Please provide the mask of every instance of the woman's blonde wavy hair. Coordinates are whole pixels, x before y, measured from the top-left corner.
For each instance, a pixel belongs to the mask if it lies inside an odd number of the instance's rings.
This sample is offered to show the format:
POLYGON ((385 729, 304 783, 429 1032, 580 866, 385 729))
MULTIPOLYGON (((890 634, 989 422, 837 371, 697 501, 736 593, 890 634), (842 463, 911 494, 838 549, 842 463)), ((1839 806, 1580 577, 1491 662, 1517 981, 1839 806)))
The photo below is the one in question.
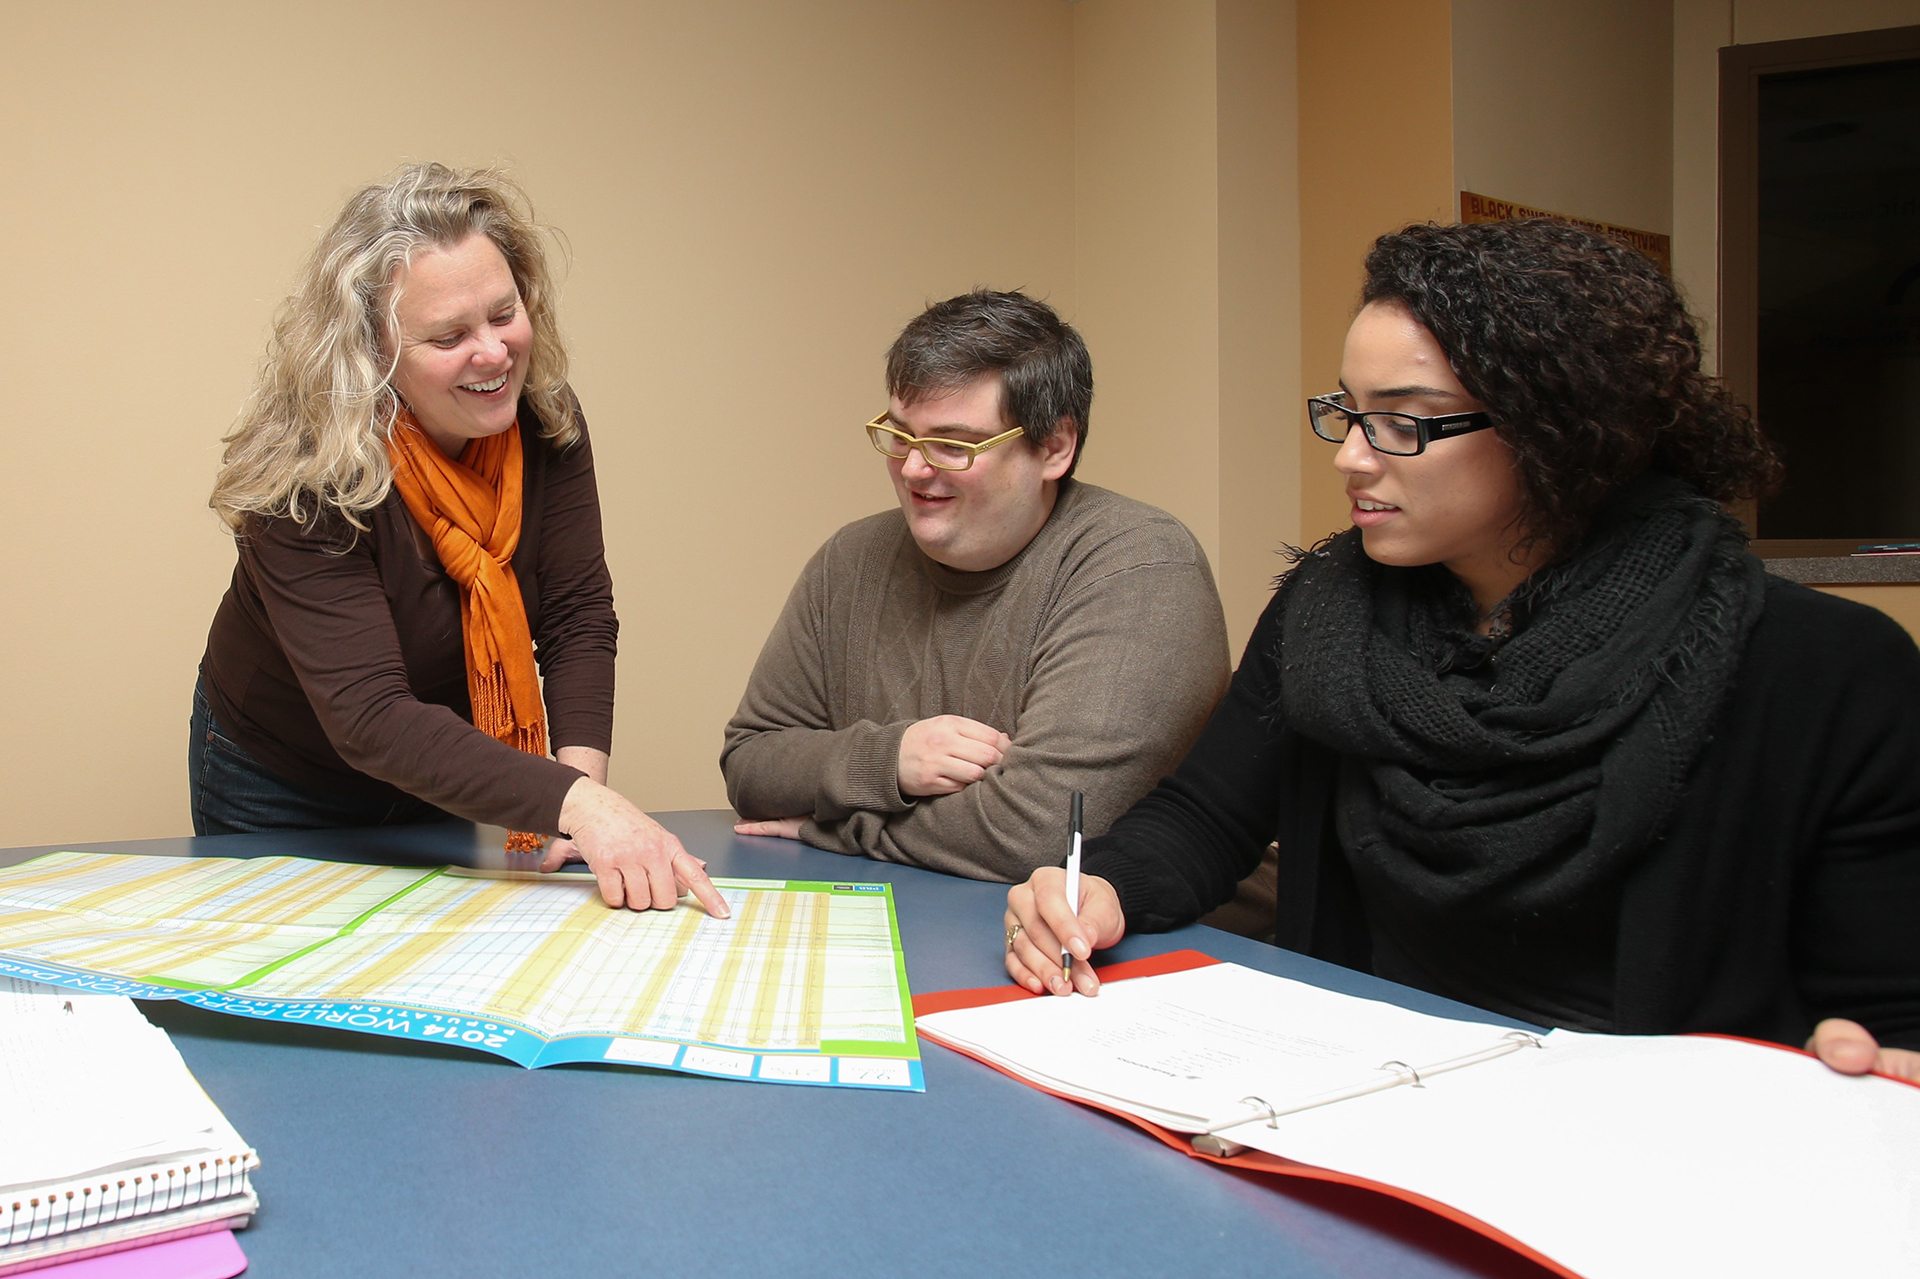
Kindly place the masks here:
POLYGON ((294 291, 277 315, 254 390, 229 436, 209 504, 229 529, 238 533, 249 516, 288 517, 303 523, 330 506, 357 528, 367 527, 360 516, 384 500, 392 482, 385 444, 400 403, 391 383, 397 357, 386 336, 396 331, 397 276, 421 249, 452 247, 474 233, 484 234, 500 249, 516 284, 533 333, 524 393, 543 423, 543 437, 565 447, 580 435, 576 406, 566 386, 568 364, 555 317, 554 290, 541 240, 550 233, 535 222, 525 192, 501 173, 428 164, 407 165, 388 183, 367 187, 352 198, 313 253, 294 291))

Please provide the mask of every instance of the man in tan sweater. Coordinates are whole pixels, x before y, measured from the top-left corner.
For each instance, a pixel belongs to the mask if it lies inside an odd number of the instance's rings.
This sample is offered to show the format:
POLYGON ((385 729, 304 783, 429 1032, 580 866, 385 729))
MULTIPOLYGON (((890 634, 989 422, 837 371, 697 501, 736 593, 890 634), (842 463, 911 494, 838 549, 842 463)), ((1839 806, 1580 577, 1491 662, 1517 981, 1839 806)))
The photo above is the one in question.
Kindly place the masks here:
POLYGON ((886 460, 900 508, 857 521, 837 532, 806 565, 765 645, 727 732, 720 762, 742 834, 795 838, 820 847, 984 879, 1017 880, 1065 855, 1070 792, 1084 791, 1087 835, 1100 832, 1179 760, 1226 684, 1228 652, 1219 600, 1203 550, 1179 521, 1154 508, 1071 478, 1087 435, 1093 376, 1083 340, 1047 306, 1019 294, 977 291, 934 305, 907 326, 887 355, 888 409, 863 428, 886 460))

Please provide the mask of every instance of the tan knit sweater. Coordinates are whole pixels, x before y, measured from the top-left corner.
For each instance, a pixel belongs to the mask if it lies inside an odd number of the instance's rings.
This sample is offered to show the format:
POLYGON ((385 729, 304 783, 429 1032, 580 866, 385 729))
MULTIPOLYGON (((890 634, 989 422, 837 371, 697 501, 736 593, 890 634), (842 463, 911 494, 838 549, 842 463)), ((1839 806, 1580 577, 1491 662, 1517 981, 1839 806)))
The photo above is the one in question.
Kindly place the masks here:
POLYGON ((1084 791, 1087 834, 1100 833, 1181 758, 1226 684, 1228 655, 1220 603, 1204 553, 1184 526, 1162 511, 1094 486, 1068 481, 1041 533, 1015 558, 996 570, 961 574, 921 554, 897 509, 843 527, 808 563, 764 647, 727 734, 721 761, 731 803, 746 818, 807 817, 802 838, 824 848, 979 878, 1012 881, 1065 856, 1070 791, 1084 791), (909 724, 939 714, 964 715, 1008 732, 1013 746, 986 778, 952 795, 909 799, 897 790, 898 749, 909 724))

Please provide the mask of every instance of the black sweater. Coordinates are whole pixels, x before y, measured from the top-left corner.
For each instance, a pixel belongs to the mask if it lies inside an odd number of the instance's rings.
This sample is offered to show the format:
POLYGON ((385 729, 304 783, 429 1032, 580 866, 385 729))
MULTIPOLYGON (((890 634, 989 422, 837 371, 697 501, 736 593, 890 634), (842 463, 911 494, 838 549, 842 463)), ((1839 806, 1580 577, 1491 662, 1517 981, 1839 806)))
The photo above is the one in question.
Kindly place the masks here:
POLYGON ((1881 612, 1768 577, 1765 602, 1715 734, 1702 748, 1678 811, 1593 930, 1570 932, 1549 968, 1612 992, 1611 1010, 1592 1018, 1569 1018, 1562 992, 1532 986, 1540 951, 1491 932, 1445 970, 1406 971, 1357 890, 1328 808, 1338 758, 1277 720, 1276 606, 1263 614, 1225 698, 1180 768, 1086 849, 1085 869, 1114 883, 1130 928, 1154 932, 1187 923, 1229 897, 1272 840, 1279 845, 1278 944, 1531 1021, 1634 1033, 1717 1031, 1798 1044, 1822 1017, 1857 1019, 1888 1045, 1920 1048, 1920 713, 1920 649, 1881 612))

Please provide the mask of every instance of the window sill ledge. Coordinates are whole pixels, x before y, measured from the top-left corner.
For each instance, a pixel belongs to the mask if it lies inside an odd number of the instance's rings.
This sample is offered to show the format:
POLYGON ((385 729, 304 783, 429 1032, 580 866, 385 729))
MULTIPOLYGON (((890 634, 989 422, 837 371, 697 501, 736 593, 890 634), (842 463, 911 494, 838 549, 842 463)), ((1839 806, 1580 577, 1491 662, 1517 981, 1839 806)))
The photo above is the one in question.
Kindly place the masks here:
POLYGON ((1849 585, 1920 584, 1920 553, 1906 554, 1866 555, 1808 553, 1788 544, 1755 542, 1753 550, 1762 557, 1767 572, 1807 585, 1849 585))

